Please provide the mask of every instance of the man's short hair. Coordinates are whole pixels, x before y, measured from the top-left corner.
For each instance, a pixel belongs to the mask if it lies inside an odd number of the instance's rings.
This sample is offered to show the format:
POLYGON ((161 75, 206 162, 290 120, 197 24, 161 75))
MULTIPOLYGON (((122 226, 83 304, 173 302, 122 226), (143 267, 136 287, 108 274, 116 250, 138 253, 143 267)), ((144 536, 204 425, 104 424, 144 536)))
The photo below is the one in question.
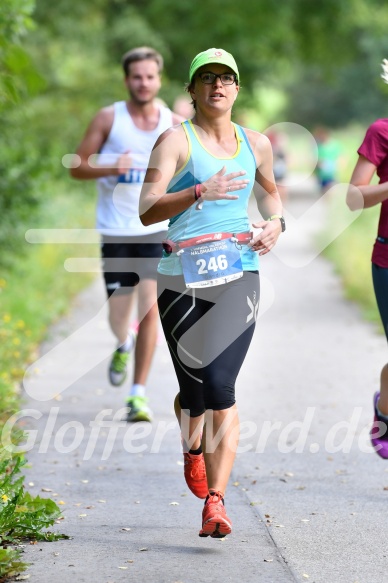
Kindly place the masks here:
POLYGON ((145 46, 135 48, 125 53, 122 57, 121 61, 125 76, 129 76, 129 70, 131 63, 139 61, 148 60, 153 60, 157 63, 159 72, 160 73, 162 72, 164 63, 163 58, 157 51, 149 47, 145 46))

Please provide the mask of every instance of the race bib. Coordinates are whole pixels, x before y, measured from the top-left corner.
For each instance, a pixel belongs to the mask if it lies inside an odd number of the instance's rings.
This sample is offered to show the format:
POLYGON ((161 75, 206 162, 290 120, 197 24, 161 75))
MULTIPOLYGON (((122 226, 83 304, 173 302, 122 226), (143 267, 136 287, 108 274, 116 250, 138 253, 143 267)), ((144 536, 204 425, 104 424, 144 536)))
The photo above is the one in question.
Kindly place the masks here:
POLYGON ((180 256, 186 287, 190 288, 209 287, 223 284, 242 277, 243 276, 242 265, 240 254, 234 242, 229 239, 215 241, 186 248, 180 256))

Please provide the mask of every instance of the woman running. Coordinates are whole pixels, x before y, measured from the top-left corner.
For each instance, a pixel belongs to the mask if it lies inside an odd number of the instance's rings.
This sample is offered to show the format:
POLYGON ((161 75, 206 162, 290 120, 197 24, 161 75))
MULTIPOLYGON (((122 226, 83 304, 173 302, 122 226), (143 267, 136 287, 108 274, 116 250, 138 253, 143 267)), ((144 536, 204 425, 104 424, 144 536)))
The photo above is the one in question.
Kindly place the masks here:
MULTIPOLYGON (((352 210, 380 205, 380 215, 376 239, 372 255, 372 275, 375 295, 383 326, 388 340, 388 118, 376 120, 368 129, 364 139, 358 151, 359 157, 352 175, 347 197, 348 206, 352 210), (375 172, 379 178, 379 184, 375 185, 370 184, 375 172)), ((373 401, 374 407, 374 422, 371 432, 371 440, 376 453, 383 458, 388 458, 388 363, 382 369, 380 377, 380 390, 375 393, 373 401)), ((384 60, 382 77, 388 84, 388 61, 384 60)))
POLYGON ((144 226, 170 218, 167 240, 163 244, 164 252, 158 268, 158 303, 161 320, 179 384, 179 392, 175 400, 175 411, 181 428, 184 457, 184 475, 189 488, 197 497, 205 499, 200 536, 223 537, 231 532, 231 522, 224 507, 224 495, 235 457, 239 434, 239 425, 235 396, 235 382, 251 341, 258 312, 260 288, 258 255, 264 255, 272 249, 285 226, 280 198, 273 178, 271 145, 268 139, 260 133, 242 128, 231 121, 232 108, 240 89, 238 68, 233 56, 222 49, 212 48, 197 55, 191 63, 188 88, 195 112, 193 118, 164 132, 154 146, 140 199, 140 215, 144 226), (260 230, 254 237, 251 232, 247 213, 248 201, 253 188, 261 216, 267 219, 252 225, 260 230))

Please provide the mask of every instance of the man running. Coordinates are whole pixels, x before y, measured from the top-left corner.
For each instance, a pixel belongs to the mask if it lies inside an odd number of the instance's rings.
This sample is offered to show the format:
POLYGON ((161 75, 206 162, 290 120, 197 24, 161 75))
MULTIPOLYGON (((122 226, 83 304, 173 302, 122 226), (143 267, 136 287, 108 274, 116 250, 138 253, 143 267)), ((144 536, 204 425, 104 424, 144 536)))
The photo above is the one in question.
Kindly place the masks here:
POLYGON ((152 421, 152 415, 145 396, 145 387, 156 343, 159 319, 156 302, 156 271, 161 252, 160 244, 166 229, 166 220, 145 228, 139 218, 138 208, 140 192, 152 147, 160 134, 175 123, 181 122, 181 117, 173 113, 156 99, 161 86, 161 75, 163 68, 163 57, 150 47, 140 47, 123 54, 122 63, 129 100, 117 102, 100 110, 91 122, 77 150, 80 162, 79 166, 71 170, 71 177, 83 180, 96 179, 98 192, 97 215, 97 229, 102 235, 101 245, 104 277, 108 298, 110 327, 117 339, 117 346, 109 367, 109 378, 112 385, 121 386, 126 379, 128 362, 131 351, 135 353, 133 382, 127 399, 128 409, 127 421, 152 421), (135 286, 137 286, 138 322, 137 334, 129 329, 135 286))

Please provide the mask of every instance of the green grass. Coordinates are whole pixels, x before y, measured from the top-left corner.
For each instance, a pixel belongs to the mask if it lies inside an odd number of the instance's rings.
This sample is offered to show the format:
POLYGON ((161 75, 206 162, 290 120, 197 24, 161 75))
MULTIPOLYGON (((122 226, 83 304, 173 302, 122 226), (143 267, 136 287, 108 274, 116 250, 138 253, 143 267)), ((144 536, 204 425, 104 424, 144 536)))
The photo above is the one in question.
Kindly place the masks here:
POLYGON ((54 524, 61 516, 60 510, 54 501, 48 498, 35 497, 26 492, 24 486, 24 477, 20 475, 21 468, 25 463, 23 456, 19 455, 12 459, 6 459, 0 462, 0 535, 1 539, 0 560, 0 581, 13 577, 26 570, 28 564, 21 560, 21 554, 16 545, 25 540, 36 541, 53 541, 70 537, 60 534, 45 530, 54 524))
MULTIPOLYGON (((75 245, 51 244, 33 245, 25 243, 24 255, 13 258, 10 269, 2 272, 0 280, 0 341, 1 345, 0 360, 0 436, 6 419, 21 407, 22 396, 20 388, 25 368, 33 359, 40 342, 45 338, 49 325, 67 311, 73 296, 91 282, 93 275, 67 272, 63 267, 66 257, 97 257, 99 253, 98 245, 75 245)), ((55 535, 44 530, 55 522, 61 512, 53 500, 32 496, 24 490, 23 475, 15 478, 24 462, 23 456, 12 456, 1 446, 0 453, 0 581, 24 571, 27 565, 21 561, 17 545, 22 540, 55 540, 64 535, 55 535)), ((25 228, 92 228, 94 224, 95 206, 94 183, 69 183, 64 180, 63 184, 48 185, 47 189, 50 194, 42 208, 39 224, 28 224, 25 228)), ((11 437, 15 443, 22 438, 22 432, 17 429, 11 437)))
MULTIPOLYGON (((37 346, 43 340, 48 326, 67 310, 71 298, 91 281, 92 276, 88 274, 67 272, 63 266, 65 259, 70 256, 98 256, 98 245, 74 245, 52 244, 32 245, 27 243, 24 255, 15 259, 11 268, 2 274, 0 281, 0 337, 2 348, 0 355, 0 420, 14 408, 18 406, 19 386, 25 367, 33 356, 37 346)), ((68 228, 77 227, 92 228, 94 221, 94 198, 87 183, 85 194, 77 183, 71 197, 56 187, 56 196, 45 206, 38 226, 48 228, 68 228)))

